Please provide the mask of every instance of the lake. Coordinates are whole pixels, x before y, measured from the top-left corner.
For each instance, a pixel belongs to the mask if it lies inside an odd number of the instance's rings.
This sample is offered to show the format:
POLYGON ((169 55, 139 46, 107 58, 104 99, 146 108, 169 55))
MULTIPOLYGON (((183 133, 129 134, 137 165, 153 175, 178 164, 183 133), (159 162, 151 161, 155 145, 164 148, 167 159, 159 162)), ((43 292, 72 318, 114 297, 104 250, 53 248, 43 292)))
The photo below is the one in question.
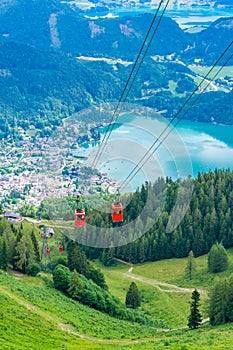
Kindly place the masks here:
MULTIPOLYGON (((123 120, 115 126, 104 150, 96 166, 101 172, 106 173, 112 178, 122 183, 128 176, 166 127, 168 127, 167 131, 164 135, 165 139, 161 144, 155 144, 156 150, 147 163, 143 160, 141 170, 135 169, 138 173, 127 186, 127 190, 131 190, 136 188, 146 181, 153 181, 159 176, 177 178, 184 178, 190 175, 195 178, 200 170, 200 172, 211 170, 218 168, 229 168, 233 170, 233 126, 227 126, 182 120, 172 132, 168 125, 168 121, 163 118, 150 118, 141 116, 133 118, 131 114, 130 118, 123 120), (170 130, 170 134, 166 137, 166 135, 170 130)), ((93 143, 80 149, 83 153, 88 156, 88 162, 91 162, 100 146, 93 143)), ((103 129, 102 136, 105 134, 103 129)))
MULTIPOLYGON (((212 22, 216 20, 221 17, 229 17, 233 16, 233 8, 217 8, 198 6, 194 7, 186 6, 178 6, 176 7, 171 7, 166 10, 165 15, 177 21, 177 22, 183 30, 195 26, 208 26, 212 22)), ((136 7, 134 6, 130 6, 132 7, 112 8, 110 6, 109 10, 102 13, 92 8, 90 10, 84 11, 84 15, 95 18, 100 17, 132 16, 133 15, 145 13, 149 13, 156 14, 157 6, 140 6, 136 7)))

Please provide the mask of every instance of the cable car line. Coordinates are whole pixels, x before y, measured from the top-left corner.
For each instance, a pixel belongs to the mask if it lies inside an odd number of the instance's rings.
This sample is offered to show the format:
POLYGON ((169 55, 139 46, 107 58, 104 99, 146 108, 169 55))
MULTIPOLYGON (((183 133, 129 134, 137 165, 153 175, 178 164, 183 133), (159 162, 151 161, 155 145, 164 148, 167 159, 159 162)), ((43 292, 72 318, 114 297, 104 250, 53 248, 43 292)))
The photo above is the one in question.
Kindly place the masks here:
POLYGON ((131 171, 124 181, 120 184, 119 189, 125 188, 128 183, 135 177, 145 163, 151 158, 152 154, 156 151, 169 135, 172 131, 184 117, 202 95, 206 89, 218 75, 225 65, 230 61, 233 56, 232 53, 230 56, 219 69, 209 81, 205 88, 201 93, 197 95, 196 99, 194 101, 177 121, 174 125, 173 123, 174 121, 197 91, 201 85, 216 66, 230 48, 233 43, 233 40, 222 53, 214 64, 198 85, 192 93, 176 113, 174 117, 173 117, 165 128, 160 134, 144 155, 131 171), (172 127, 166 136, 161 140, 160 139, 166 131, 172 124, 172 127), (152 150, 159 140, 159 145, 152 151, 152 150), (147 155, 149 155, 147 159, 145 159, 147 155), (153 153, 148 153, 151 151, 153 153), (141 164, 139 163, 144 162, 141 164))
MULTIPOLYGON (((168 0, 163 10, 162 15, 161 15, 152 35, 148 45, 144 53, 140 62, 139 63, 138 67, 131 83, 129 88, 123 101, 123 105, 124 104, 128 96, 135 81, 138 73, 142 65, 146 55, 149 49, 154 37, 157 30, 160 24, 166 9, 170 1, 171 0, 168 0)), ((110 125, 111 129, 108 134, 106 140, 105 144, 107 143, 111 134, 113 130, 114 125, 122 109, 122 104, 120 110, 117 115, 117 116, 112 124, 110 125)))
POLYGON ((164 15, 166 9, 170 1, 171 0, 167 0, 161 16, 160 17, 158 22, 152 34, 152 36, 147 47, 145 52, 141 59, 141 61, 137 70, 133 78, 133 81, 130 86, 128 90, 128 92, 127 88, 133 75, 138 63, 141 55, 146 44, 146 42, 154 25, 158 15, 160 9, 163 3, 163 0, 161 0, 149 28, 143 42, 133 66, 122 93, 114 111, 110 122, 109 123, 98 151, 94 159, 92 164, 92 168, 95 168, 100 157, 103 152, 109 138, 113 129, 113 127, 119 115, 120 111, 117 113, 119 107, 121 102, 125 103, 126 99, 127 98, 141 66, 144 60, 152 41, 164 15), (126 91, 126 95, 124 99, 124 97, 126 91))

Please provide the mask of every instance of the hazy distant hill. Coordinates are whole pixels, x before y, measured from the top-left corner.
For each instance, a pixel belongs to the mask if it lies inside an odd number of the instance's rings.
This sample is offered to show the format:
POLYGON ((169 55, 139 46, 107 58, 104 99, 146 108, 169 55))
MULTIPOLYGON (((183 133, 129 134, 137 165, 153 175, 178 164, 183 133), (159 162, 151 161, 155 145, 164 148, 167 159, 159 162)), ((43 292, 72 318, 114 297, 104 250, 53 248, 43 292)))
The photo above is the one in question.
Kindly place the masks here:
MULTIPOLYGON (((54 49, 76 56, 80 55, 91 56, 101 56, 126 59, 131 60, 135 58, 145 36, 153 17, 153 14, 142 14, 129 17, 110 18, 112 19, 105 18, 93 20, 80 15, 78 10, 74 12, 68 4, 57 0, 5 0, 0 6, 0 40, 5 39, 16 41, 31 45, 46 51, 54 49)), ((176 22, 168 18, 164 17, 155 36, 150 49, 149 54, 159 54, 161 55, 175 53, 183 59, 192 60, 197 57, 203 59, 205 63, 213 63, 217 56, 221 51, 233 37, 233 18, 220 19, 215 22, 207 29, 197 34, 188 34, 181 30, 176 22)))
MULTIPOLYGON (((68 5, 60 4, 56 1, 42 0, 27 1, 22 0, 9 8, 7 12, 0 17, 1 33, 8 36, 9 40, 16 40, 25 43, 30 44, 42 49, 47 50, 54 48, 73 55, 86 55, 97 56, 120 57, 126 59, 133 59, 137 53, 153 18, 153 14, 148 14, 131 17, 92 20, 79 16, 77 12, 73 12, 68 5)), ((151 47, 151 53, 164 54, 168 54, 177 51, 184 50, 191 41, 190 35, 183 32, 175 22, 168 18, 164 18, 161 23, 156 38, 151 47), (170 36, 169 41, 165 36, 169 30, 170 36)))
POLYGON ((0 43, 0 60, 1 64, 0 75, 0 113, 1 133, 9 132, 4 129, 8 124, 12 125, 15 115, 18 120, 18 124, 26 128, 31 124, 35 124, 39 128, 46 126, 57 125, 60 117, 65 117, 84 108, 90 106, 94 98, 95 102, 103 100, 104 96, 108 99, 115 99, 117 94, 120 95, 120 88, 116 79, 106 65, 105 69, 98 68, 98 64, 94 65, 79 62, 77 59, 67 56, 61 53, 51 52, 44 52, 31 46, 15 42, 8 41, 0 43), (101 73, 101 79, 99 79, 99 69, 101 73))
POLYGON ((233 7, 233 1, 231 0, 216 0, 214 6, 215 4, 215 7, 223 6, 226 7, 233 7))
MULTIPOLYGON (((26 127, 32 122, 39 127, 59 124, 59 119, 88 106, 103 101, 116 101, 119 97, 130 72, 131 66, 127 67, 117 64, 115 70, 109 65, 103 62, 88 62, 78 61, 75 56, 86 56, 118 58, 133 62, 140 48, 148 28, 153 18, 152 14, 143 14, 130 17, 91 20, 80 15, 79 10, 74 11, 69 5, 58 0, 4 0, 0 5, 0 123, 7 126, 1 128, 2 135, 6 135, 9 130, 7 125, 12 124, 15 115, 18 119, 18 123, 26 127)), ((167 91, 159 91, 168 88, 169 79, 175 82, 181 81, 190 84, 187 80, 188 69, 181 65, 173 65, 161 62, 153 62, 149 57, 156 54, 163 55, 175 54, 175 58, 181 59, 186 63, 192 63, 196 57, 202 59, 204 64, 211 65, 233 37, 233 19, 220 19, 214 23, 207 29, 200 33, 191 35, 181 30, 175 21, 164 17, 155 36, 143 66, 128 99, 161 109, 168 109, 168 117, 172 114, 174 109, 182 102, 181 98, 175 98, 167 91), (155 95, 145 98, 149 91, 157 91, 155 95)), ((221 103, 226 97, 223 92, 221 99, 216 96, 217 107, 221 108, 221 103)), ((200 119, 206 118, 206 111, 202 113, 202 106, 198 114, 200 119)), ((215 97, 211 96, 211 103, 215 104, 215 97)), ((224 112, 218 118, 224 119, 224 112)))
MULTIPOLYGON (((195 57, 203 59, 205 64, 213 64, 227 46, 231 43, 233 36, 233 16, 228 18, 221 18, 214 22, 206 29, 197 34, 192 35, 194 43, 192 48, 181 55, 184 58, 193 60, 195 57)), ((233 53, 233 44, 231 48, 228 52, 228 56, 233 53)))
MULTIPOLYGON (((16 41, 32 45, 46 51, 54 49, 76 56, 82 55, 87 56, 100 56, 118 58, 129 60, 135 59, 136 56, 152 20, 153 14, 144 14, 128 17, 110 18, 112 19, 105 18, 93 20, 79 15, 80 10, 75 11, 66 3, 61 2, 57 0, 34 0, 30 1, 26 0, 6 0, 0 7, 0 40, 5 39, 16 41)), ((220 19, 214 23, 207 29, 197 34, 188 34, 181 30, 176 22, 168 18, 164 17, 155 36, 150 49, 149 54, 159 54, 161 55, 175 53, 183 59, 192 60, 197 57, 203 59, 205 63, 213 63, 217 56, 221 51, 229 42, 233 36, 233 19, 220 19)))

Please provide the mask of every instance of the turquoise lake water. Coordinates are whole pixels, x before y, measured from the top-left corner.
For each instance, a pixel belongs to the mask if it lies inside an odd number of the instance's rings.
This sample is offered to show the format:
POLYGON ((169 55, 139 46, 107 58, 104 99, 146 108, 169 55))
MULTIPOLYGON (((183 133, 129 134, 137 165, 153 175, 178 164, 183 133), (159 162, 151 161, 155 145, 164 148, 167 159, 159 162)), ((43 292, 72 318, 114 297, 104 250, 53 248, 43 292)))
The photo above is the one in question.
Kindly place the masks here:
MULTIPOLYGON (((135 189, 147 180, 152 181, 159 176, 177 178, 191 176, 196 177, 199 171, 201 172, 211 170, 218 168, 229 168, 233 170, 233 126, 223 126, 223 125, 194 122, 185 120, 180 122, 173 132, 165 139, 154 153, 149 162, 141 167, 142 168, 132 180, 131 187, 135 189)), ((127 123, 118 124, 114 129, 108 142, 106 147, 108 150, 103 152, 102 159, 98 163, 98 169, 107 174, 112 178, 120 182, 124 181, 135 166, 141 159, 167 125, 167 121, 161 120, 155 120, 138 116, 135 120, 131 120, 127 123)), ((81 149, 89 158, 93 155, 99 146, 95 143, 81 149)))
MULTIPOLYGON (((217 168, 229 168, 233 170, 233 126, 227 126, 187 121, 182 121, 176 128, 177 134, 167 138, 167 145, 162 145, 155 153, 147 170, 147 165, 143 165, 142 168, 132 180, 132 187, 135 188, 146 180, 152 180, 159 176, 170 176, 175 179, 181 177, 185 177, 189 175, 196 177, 198 172, 213 170, 217 168)), ((153 143, 156 135, 157 136, 156 128, 161 129, 167 124, 159 123, 152 126, 154 131, 153 135, 139 127, 133 123, 123 124, 115 127, 109 141, 112 141, 111 150, 103 155, 103 160, 99 162, 100 170, 107 173, 111 178, 120 182, 124 181, 142 155, 148 150, 153 143), (120 152, 115 152, 118 148, 120 152)), ((202 7, 193 7, 184 6, 177 8, 168 8, 165 15, 176 20, 182 28, 188 28, 192 26, 203 25, 207 25, 221 17, 228 17, 233 16, 233 9, 202 7)), ((131 16, 137 14, 148 12, 155 13, 157 7, 149 6, 142 7, 118 8, 110 9, 108 13, 100 13, 93 10, 85 13, 89 16, 105 16, 108 14, 115 16, 131 16)), ((83 149, 84 153, 90 156, 97 148, 96 144, 88 145, 88 149, 83 149)), ((141 119, 141 124, 144 124, 143 119, 141 119)))

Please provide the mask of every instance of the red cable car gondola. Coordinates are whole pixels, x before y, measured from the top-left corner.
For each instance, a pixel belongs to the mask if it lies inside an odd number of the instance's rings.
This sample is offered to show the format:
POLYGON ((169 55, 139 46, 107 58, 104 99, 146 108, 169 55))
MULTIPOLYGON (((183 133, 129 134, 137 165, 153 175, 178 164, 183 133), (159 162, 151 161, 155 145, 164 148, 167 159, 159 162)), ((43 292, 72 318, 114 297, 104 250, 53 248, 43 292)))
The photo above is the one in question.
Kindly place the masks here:
POLYGON ((123 207, 119 200, 120 193, 119 192, 119 188, 118 190, 118 194, 117 192, 118 200, 114 203, 112 203, 112 221, 115 222, 123 222, 123 207))
POLYGON ((46 254, 50 254, 50 248, 46 248, 46 254))
POLYGON ((75 226, 78 227, 85 227, 86 223, 86 215, 84 209, 80 209, 79 207, 79 203, 80 199, 78 198, 81 196, 77 195, 77 197, 76 201, 78 209, 75 210, 74 214, 75 226))
POLYGON ((115 222, 123 222, 123 209, 122 204, 118 202, 119 203, 112 203, 112 221, 115 222))
POLYGON ((64 250, 64 248, 61 244, 59 247, 59 252, 63 252, 64 250))
POLYGON ((77 209, 76 211, 75 209, 75 213, 74 215, 75 219, 75 223, 76 227, 84 227, 86 223, 86 217, 84 209, 77 209))

